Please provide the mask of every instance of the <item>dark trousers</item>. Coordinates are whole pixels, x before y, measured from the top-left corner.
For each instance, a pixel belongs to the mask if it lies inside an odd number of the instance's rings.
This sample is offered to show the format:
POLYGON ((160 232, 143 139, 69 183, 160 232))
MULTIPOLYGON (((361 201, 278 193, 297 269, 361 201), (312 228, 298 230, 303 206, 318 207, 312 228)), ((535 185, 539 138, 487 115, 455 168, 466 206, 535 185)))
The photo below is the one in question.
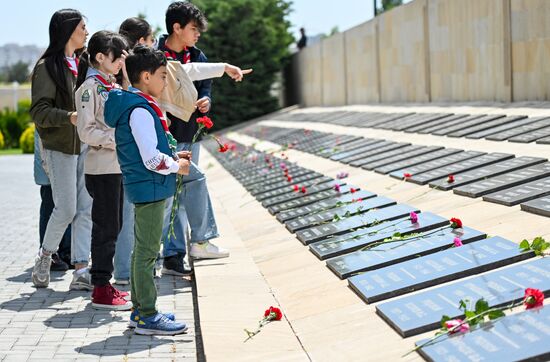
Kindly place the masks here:
POLYGON ((122 226, 123 197, 122 180, 122 176, 118 174, 91 175, 85 174, 86 187, 93 200, 91 213, 92 221, 91 251, 92 265, 90 272, 93 286, 103 286, 108 284, 112 276, 113 270, 113 259, 115 252, 115 247, 117 238, 122 226))
MULTIPOLYGON (((50 185, 40 186, 41 204, 39 214, 39 234, 40 246, 42 246, 43 241, 47 225, 55 205, 54 204, 52 193, 52 189, 50 185)), ((69 225, 66 230, 63 236, 57 253, 61 259, 70 264, 71 256, 71 225, 69 225)))

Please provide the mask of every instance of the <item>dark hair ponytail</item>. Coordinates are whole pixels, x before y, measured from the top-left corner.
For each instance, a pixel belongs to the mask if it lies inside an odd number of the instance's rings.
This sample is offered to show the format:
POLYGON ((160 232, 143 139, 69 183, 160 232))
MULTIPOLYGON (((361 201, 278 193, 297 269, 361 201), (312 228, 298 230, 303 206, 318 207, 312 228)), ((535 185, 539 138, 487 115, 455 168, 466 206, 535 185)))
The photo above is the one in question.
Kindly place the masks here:
POLYGON ((67 81, 65 69, 65 47, 71 36, 78 25, 83 20, 83 16, 79 11, 72 9, 62 9, 55 12, 52 16, 49 26, 49 33, 50 41, 46 50, 39 60, 44 59, 45 66, 50 76, 60 91, 68 95, 72 90, 67 89, 67 81))
POLYGON ((142 37, 146 38, 150 35, 152 35, 152 29, 149 23, 145 20, 141 18, 137 17, 132 17, 127 19, 120 25, 119 32, 127 41, 130 49, 134 48, 138 42, 142 37))
POLYGON ((88 43, 88 48, 81 54, 78 69, 78 76, 76 84, 76 89, 78 89, 86 79, 87 73, 90 66, 97 66, 96 58, 97 54, 101 53, 107 56, 112 56, 113 60, 121 57, 124 50, 128 50, 128 46, 126 40, 119 34, 109 31, 102 30, 104 31, 99 31, 93 34, 88 43))

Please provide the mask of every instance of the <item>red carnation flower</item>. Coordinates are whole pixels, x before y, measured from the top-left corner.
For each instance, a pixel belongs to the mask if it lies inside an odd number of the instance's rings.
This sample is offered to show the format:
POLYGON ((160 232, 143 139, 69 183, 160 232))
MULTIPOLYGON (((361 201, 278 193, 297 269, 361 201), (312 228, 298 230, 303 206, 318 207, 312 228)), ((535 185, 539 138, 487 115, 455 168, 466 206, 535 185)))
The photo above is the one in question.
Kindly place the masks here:
POLYGON ((291 176, 287 176, 287 180, 288 182, 292 182, 292 177, 291 176))
POLYGON ((278 321, 282 319, 282 313, 280 309, 272 306, 270 306, 264 313, 264 318, 266 318, 268 320, 274 320, 278 321))
POLYGON ((202 124, 205 128, 209 129, 213 126, 213 122, 212 121, 209 117, 205 116, 195 119, 198 124, 202 124))
POLYGON ((304 186, 302 186, 301 191, 301 192, 305 194, 307 191, 306 187, 304 186))
POLYGON ((352 194, 356 192, 357 190, 356 189, 352 187, 351 189, 350 187, 350 191, 352 194))
POLYGON ((218 152, 223 153, 225 153, 229 148, 227 144, 224 144, 219 146, 218 152))
POLYGON ((526 309, 530 309, 542 306, 544 301, 544 295, 542 291, 538 289, 531 288, 527 288, 525 291, 524 302, 526 309))
POLYGON ((451 224, 451 228, 453 229, 462 228, 463 225, 461 220, 457 218, 451 218, 450 220, 451 224))
POLYGON ((455 182, 454 175, 450 174, 449 176, 448 174, 447 182, 449 183, 453 183, 455 182))
POLYGON ((298 192, 299 190, 299 186, 298 185, 294 185, 293 188, 295 192, 298 192))
POLYGON ((404 173, 403 175, 404 179, 408 179, 412 177, 412 174, 408 173, 404 173))

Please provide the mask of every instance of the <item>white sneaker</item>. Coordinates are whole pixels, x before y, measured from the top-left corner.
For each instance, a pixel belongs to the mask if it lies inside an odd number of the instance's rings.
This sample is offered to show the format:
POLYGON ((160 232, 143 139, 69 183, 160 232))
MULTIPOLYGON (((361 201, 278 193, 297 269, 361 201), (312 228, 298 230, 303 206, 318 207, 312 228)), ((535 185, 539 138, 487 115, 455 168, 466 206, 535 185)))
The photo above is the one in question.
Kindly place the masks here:
POLYGON ((73 278, 70 284, 70 290, 86 290, 91 291, 93 290, 93 286, 91 283, 91 276, 87 267, 85 271, 81 273, 73 272, 73 278))
POLYGON ((203 243, 191 243, 189 255, 196 259, 212 259, 225 258, 229 256, 229 251, 225 249, 219 247, 209 242, 203 243))

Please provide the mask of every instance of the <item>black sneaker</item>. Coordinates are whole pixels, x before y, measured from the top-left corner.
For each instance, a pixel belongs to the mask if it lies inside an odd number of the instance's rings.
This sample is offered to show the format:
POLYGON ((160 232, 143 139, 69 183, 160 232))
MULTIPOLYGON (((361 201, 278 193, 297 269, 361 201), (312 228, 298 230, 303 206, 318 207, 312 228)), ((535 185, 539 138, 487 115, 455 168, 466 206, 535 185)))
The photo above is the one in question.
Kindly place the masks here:
POLYGON ((174 275, 179 276, 188 275, 192 273, 192 271, 183 259, 182 255, 176 255, 172 256, 166 257, 164 259, 162 273, 164 275, 174 275))
POLYGON ((50 266, 50 270, 53 271, 66 271, 70 268, 69 267, 58 255, 59 254, 54 253, 52 256, 52 261, 50 266))

